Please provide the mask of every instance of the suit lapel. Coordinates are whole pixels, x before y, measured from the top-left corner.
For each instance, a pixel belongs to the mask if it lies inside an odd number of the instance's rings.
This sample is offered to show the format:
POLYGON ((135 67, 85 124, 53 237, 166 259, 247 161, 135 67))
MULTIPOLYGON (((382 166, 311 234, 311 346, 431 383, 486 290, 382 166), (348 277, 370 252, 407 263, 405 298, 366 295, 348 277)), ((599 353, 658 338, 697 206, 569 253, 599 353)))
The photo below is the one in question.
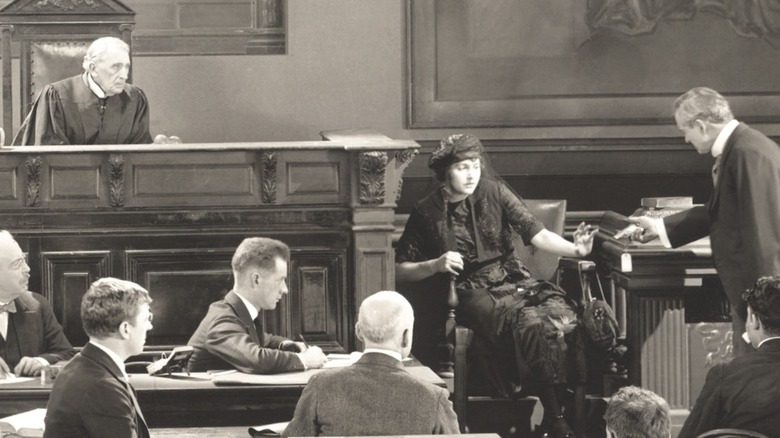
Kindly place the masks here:
POLYGON ((250 337, 255 343, 260 344, 259 334, 250 314, 241 298, 232 291, 230 291, 225 297, 225 301, 234 311, 241 321, 250 337))
POLYGON ((709 210, 712 215, 717 210, 717 206, 720 197, 720 193, 723 189, 723 180, 729 161, 729 157, 738 138, 744 130, 748 128, 744 123, 740 123, 730 136, 725 145, 722 155, 719 172, 716 177, 717 182, 714 185, 708 205, 709 210))
POLYGON ((138 403, 135 391, 131 384, 124 379, 124 375, 113 360, 104 351, 90 343, 88 343, 81 352, 82 356, 95 362, 108 371, 127 391, 130 397, 134 407, 136 418, 138 433, 139 438, 144 437, 149 437, 148 426, 138 403))

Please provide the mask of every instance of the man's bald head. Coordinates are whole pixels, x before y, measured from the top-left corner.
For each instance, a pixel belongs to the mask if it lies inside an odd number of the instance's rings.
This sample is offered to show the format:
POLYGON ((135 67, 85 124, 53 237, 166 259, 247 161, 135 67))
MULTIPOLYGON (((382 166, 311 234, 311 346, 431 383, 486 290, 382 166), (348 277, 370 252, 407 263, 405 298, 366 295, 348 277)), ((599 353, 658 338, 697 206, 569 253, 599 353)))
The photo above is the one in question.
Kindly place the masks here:
POLYGON ((380 348, 397 351, 404 357, 408 355, 411 349, 411 341, 414 318, 413 310, 409 302, 399 293, 392 291, 380 291, 370 296, 363 301, 359 310, 358 321, 356 325, 356 334, 365 344, 365 348, 380 348))

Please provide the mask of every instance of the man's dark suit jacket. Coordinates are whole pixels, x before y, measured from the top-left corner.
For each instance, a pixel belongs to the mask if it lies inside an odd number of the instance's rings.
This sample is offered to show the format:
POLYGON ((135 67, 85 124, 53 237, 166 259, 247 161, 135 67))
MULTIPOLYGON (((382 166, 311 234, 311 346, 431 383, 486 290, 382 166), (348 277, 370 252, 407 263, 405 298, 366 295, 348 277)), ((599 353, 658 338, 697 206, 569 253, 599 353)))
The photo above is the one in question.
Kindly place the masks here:
POLYGON ((709 371, 703 389, 677 438, 694 438, 700 434, 718 428, 740 428, 763 433, 771 437, 780 437, 780 338, 765 342, 756 352, 736 357, 729 363, 716 365, 709 371))
POLYGON ((381 353, 366 353, 353 365, 344 368, 324 371, 311 377, 297 405, 294 416, 282 436, 350 436, 395 435, 459 434, 458 423, 447 390, 413 377, 404 368, 403 364, 394 358, 381 353))
POLYGON ((761 276, 780 273, 780 147, 768 137, 744 124, 739 124, 728 140, 724 149, 715 189, 706 205, 697 207, 666 217, 664 222, 670 242, 674 248, 710 235, 714 262, 732 308, 732 319, 734 323, 734 343, 740 346, 738 337, 743 333, 747 309, 740 294, 761 276))
POLYGON ((232 291, 222 300, 212 303, 206 315, 188 342, 195 350, 188 363, 189 371, 196 372, 214 370, 237 369, 243 373, 264 374, 303 370, 304 366, 300 358, 293 352, 279 350, 285 338, 264 333, 261 328, 256 327, 245 305, 239 296, 232 291))
POLYGON ((59 438, 79 437, 100 438, 108 437, 117 438, 149 438, 148 428, 141 414, 135 408, 130 392, 132 388, 124 379, 123 374, 116 364, 104 351, 89 342, 81 352, 66 365, 55 380, 47 407, 44 437, 59 438))
POLYGON ((61 326, 57 321, 47 300, 41 295, 30 292, 26 292, 15 299, 16 313, 9 313, 7 337, 4 341, 0 335, 0 354, 12 370, 18 364, 22 357, 41 357, 52 364, 61 361, 70 359, 75 355, 75 351, 64 335, 61 326))

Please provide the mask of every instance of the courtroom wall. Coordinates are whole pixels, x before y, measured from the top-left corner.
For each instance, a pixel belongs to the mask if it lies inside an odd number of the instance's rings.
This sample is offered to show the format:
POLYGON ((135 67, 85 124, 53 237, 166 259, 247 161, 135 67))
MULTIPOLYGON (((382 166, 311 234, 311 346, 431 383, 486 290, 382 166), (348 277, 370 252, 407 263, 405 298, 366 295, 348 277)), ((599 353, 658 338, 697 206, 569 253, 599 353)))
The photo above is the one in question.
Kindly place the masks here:
MULTIPOLYGON (((672 125, 507 127, 497 128, 439 128, 409 129, 407 121, 407 6, 404 0, 327 0, 294 0, 286 2, 287 54, 281 55, 214 56, 139 56, 134 59, 134 82, 145 90, 151 102, 151 134, 179 135, 186 142, 315 140, 322 129, 373 128, 392 138, 419 140, 423 146, 422 153, 405 173, 406 186, 400 202, 402 211, 408 211, 412 202, 427 190, 430 175, 423 163, 438 139, 450 133, 468 131, 487 141, 489 150, 500 153, 501 173, 521 194, 530 197, 568 198, 570 211, 612 209, 629 214, 643 196, 694 195, 696 202, 707 201, 710 158, 697 156, 672 125)), ((770 134, 780 134, 780 126, 757 126, 770 134)))

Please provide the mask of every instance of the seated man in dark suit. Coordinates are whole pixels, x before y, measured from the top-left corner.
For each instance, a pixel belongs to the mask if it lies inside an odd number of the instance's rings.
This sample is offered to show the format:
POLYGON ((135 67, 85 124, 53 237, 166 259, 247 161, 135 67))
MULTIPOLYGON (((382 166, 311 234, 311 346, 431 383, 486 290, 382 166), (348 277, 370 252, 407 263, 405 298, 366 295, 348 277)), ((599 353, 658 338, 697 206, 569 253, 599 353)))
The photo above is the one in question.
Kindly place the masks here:
POLYGON ((651 391, 634 386, 628 386, 620 389, 612 396, 608 404, 604 417, 606 425, 606 438, 631 438, 635 437, 652 438, 671 438, 671 422, 669 405, 663 398, 651 391))
POLYGON ((702 390, 678 437, 683 438, 693 438, 704 432, 719 428, 741 428, 775 437, 780 433, 780 275, 759 278, 742 296, 747 305, 746 336, 757 351, 736 357, 729 363, 715 365, 709 372, 702 390))
POLYGON ((365 299, 361 305, 355 334, 364 342, 365 348, 362 357, 353 365, 344 368, 324 371, 311 377, 297 405, 294 417, 282 435, 287 436, 337 436, 453 434, 459 433, 458 423, 447 390, 417 379, 405 370, 402 361, 411 351, 414 317, 412 307, 405 298, 396 292, 381 291, 365 299))
POLYGON ((27 291, 30 269, 25 260, 25 255, 10 233, 0 229, 0 377, 10 373, 22 376, 32 376, 39 375, 45 366, 61 361, 69 360, 75 352, 63 333, 61 325, 57 321, 47 300, 43 296, 27 291))
POLYGON ((101 144, 152 144, 152 139, 149 130, 149 104, 143 91, 127 82, 130 69, 130 47, 123 41, 114 37, 103 37, 94 41, 89 47, 83 61, 84 73, 47 85, 37 97, 30 111, 13 140, 13 145, 78 145, 101 144))
POLYGON ((322 367, 327 358, 318 346, 307 347, 303 342, 296 342, 263 332, 259 311, 274 309, 282 296, 288 292, 286 281, 290 254, 288 246, 277 240, 259 237, 245 239, 236 250, 232 260, 234 287, 222 300, 212 303, 206 315, 188 342, 195 349, 188 364, 189 371, 237 369, 243 373, 266 374, 322 367))
POLYGON ((128 357, 142 353, 146 338, 146 332, 152 329, 152 314, 149 307, 152 300, 145 289, 134 283, 113 278, 103 278, 94 282, 81 300, 81 316, 83 327, 90 339, 82 351, 66 365, 55 380, 47 407, 44 436, 53 438, 70 437, 100 438, 105 437, 140 438, 149 437, 149 431, 124 367, 124 362, 128 357))

